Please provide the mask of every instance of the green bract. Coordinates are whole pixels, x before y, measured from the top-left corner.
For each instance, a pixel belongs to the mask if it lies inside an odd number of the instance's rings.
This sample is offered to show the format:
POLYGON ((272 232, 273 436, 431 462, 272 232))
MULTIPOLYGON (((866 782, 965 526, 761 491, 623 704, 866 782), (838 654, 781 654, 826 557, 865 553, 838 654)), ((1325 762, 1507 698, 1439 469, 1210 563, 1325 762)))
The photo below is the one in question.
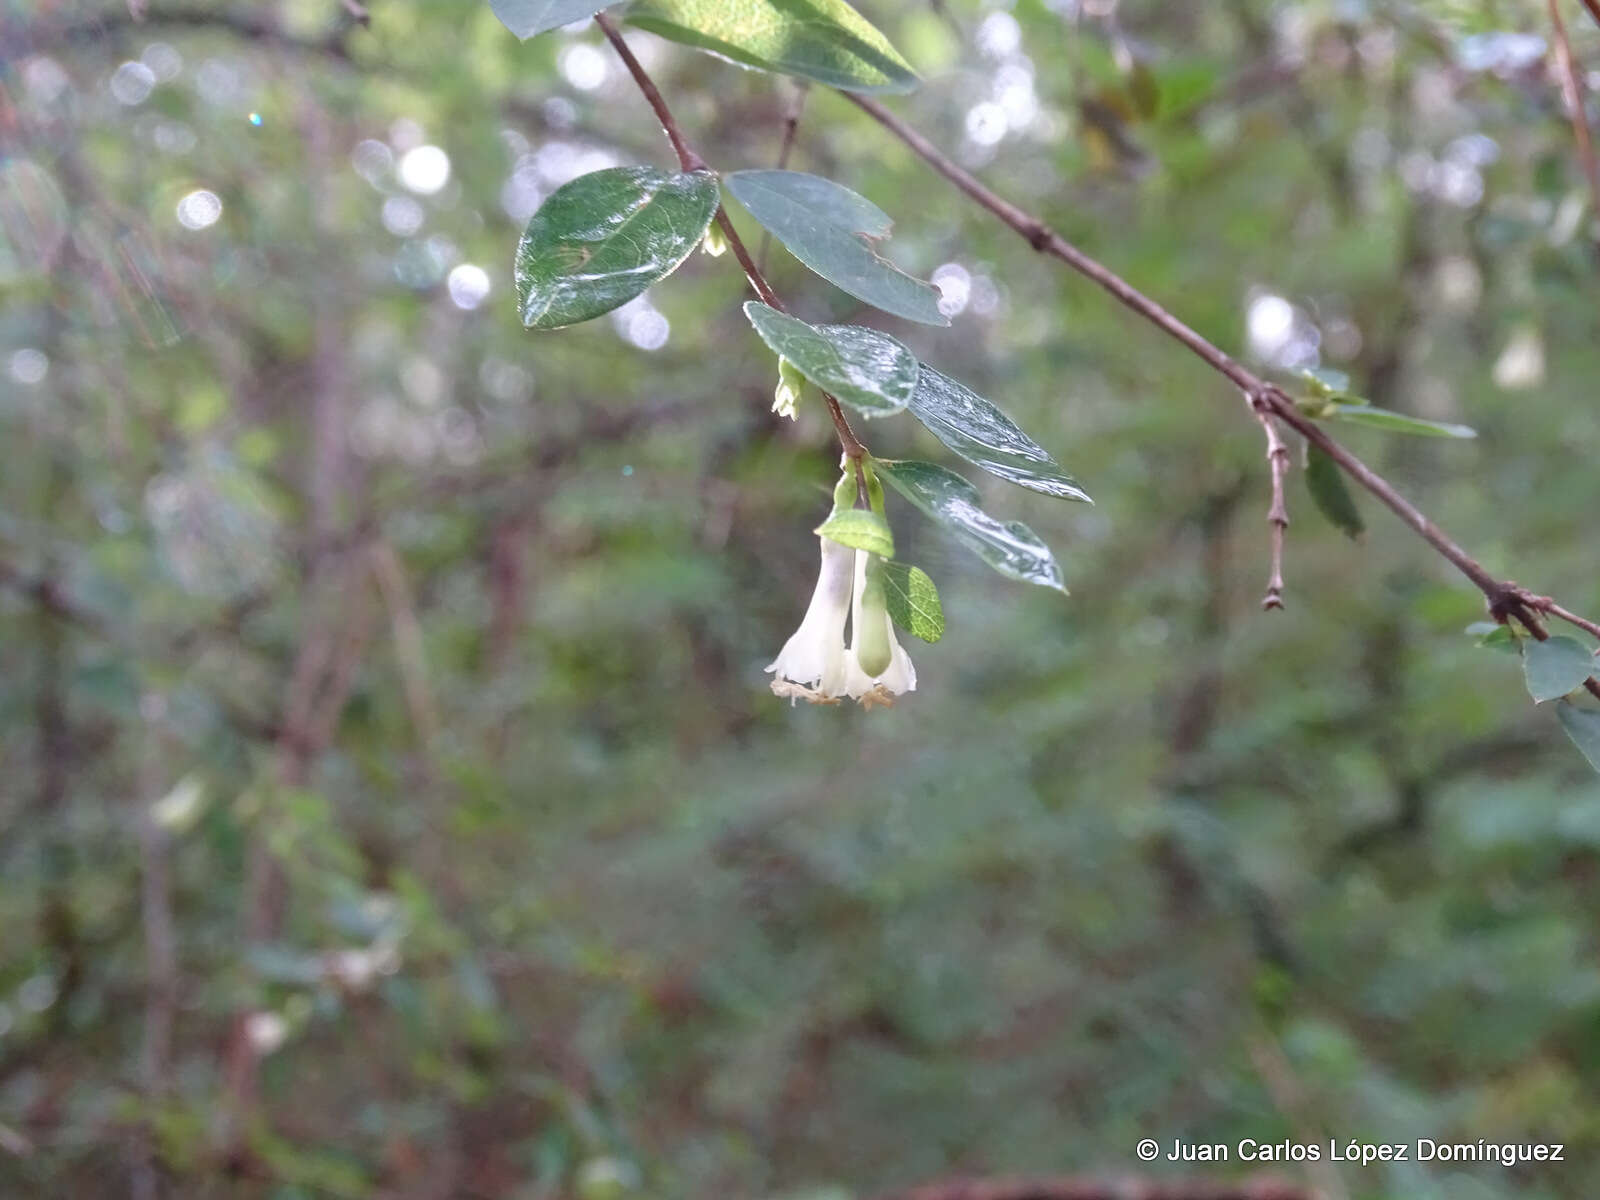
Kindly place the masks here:
POLYGON ((900 628, 926 642, 935 643, 942 638, 945 627, 942 605, 936 587, 930 577, 920 568, 905 563, 886 561, 883 565, 883 580, 888 611, 891 617, 900 628))

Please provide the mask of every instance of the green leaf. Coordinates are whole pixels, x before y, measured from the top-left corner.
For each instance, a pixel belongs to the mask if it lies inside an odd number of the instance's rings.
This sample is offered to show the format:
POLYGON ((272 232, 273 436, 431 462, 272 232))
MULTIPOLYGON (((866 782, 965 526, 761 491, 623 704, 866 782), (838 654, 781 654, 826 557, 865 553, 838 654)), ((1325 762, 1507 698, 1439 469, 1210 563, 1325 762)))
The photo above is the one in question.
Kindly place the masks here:
POLYGON ((1565 696, 1578 688, 1600 668, 1600 663, 1585 645, 1573 638, 1555 635, 1543 641, 1530 641, 1523 647, 1523 666, 1528 690, 1536 702, 1543 702, 1565 696))
POLYGON ((815 533, 845 546, 870 552, 887 559, 894 555, 894 542, 892 532, 884 517, 869 510, 848 508, 836 509, 824 523, 816 529, 815 533))
POLYGON ((711 172, 672 173, 646 167, 620 167, 586 174, 556 190, 529 221, 516 253, 516 282, 523 325, 532 329, 555 329, 591 319, 621 306, 676 269, 702 239, 720 202, 716 178, 711 172))
POLYGON ((1566 733, 1596 771, 1600 771, 1600 712, 1576 706, 1564 700, 1557 704, 1557 714, 1566 733))
POLYGON ((940 292, 931 284, 911 277, 879 254, 875 243, 888 236, 893 221, 875 205, 850 189, 810 174, 779 170, 748 170, 725 176, 730 193, 805 265, 846 292, 883 311, 929 325, 947 326, 950 320, 939 311, 940 292))
POLYGON ((661 36, 709 52, 748 67, 809 78, 850 92, 907 93, 918 85, 917 75, 883 35, 843 0, 636 0, 625 16, 631 23, 661 36))
POLYGON ((918 379, 919 361, 899 341, 877 331, 853 326, 814 326, 753 300, 744 305, 746 315, 769 348, 804 374, 810 381, 869 418, 892 415, 907 407, 918 379))
POLYGON ((1144 120, 1151 120, 1159 113, 1161 106, 1161 91, 1159 81, 1148 65, 1143 62, 1135 62, 1129 71, 1127 83, 1129 95, 1138 114, 1144 120))
POLYGON ((1352 539, 1359 538, 1365 529, 1364 520, 1337 464, 1316 446, 1308 446, 1305 477, 1308 489, 1317 507, 1328 520, 1352 539))
POLYGON ((1478 647, 1498 650, 1504 653, 1521 654, 1520 640, 1510 626, 1490 621, 1472 623, 1464 632, 1478 639, 1476 643, 1478 647))
POLYGON ((997 571, 1013 579, 1066 591, 1059 568, 1049 548, 1025 524, 999 521, 979 508, 979 492, 968 480, 941 466, 927 462, 879 459, 873 463, 878 473, 910 502, 947 529, 997 571))
POLYGON ((895 624, 908 633, 930 643, 937 643, 943 636, 945 625, 941 602, 936 587, 930 577, 919 567, 887 560, 883 565, 886 607, 895 624))
POLYGON ((1046 451, 1025 434, 996 405, 924 363, 909 405, 912 414, 950 449, 972 463, 1009 482, 1056 498, 1092 502, 1089 497, 1046 451))
POLYGON ((1364 404, 1338 403, 1327 406, 1323 411, 1323 416, 1344 422, 1369 426, 1392 432, 1423 436, 1469 439, 1477 436, 1475 430, 1463 425, 1427 421, 1364 404))
MULTIPOLYGON (((1327 367, 1304 368, 1300 373, 1312 394, 1324 398, 1345 398, 1350 385, 1350 378, 1346 373, 1327 367)), ((1351 403, 1366 403, 1350 396, 1351 403)))
POLYGON ((595 0, 490 0, 491 7, 498 18, 518 37, 525 40, 554 28, 590 17, 606 5, 595 0))

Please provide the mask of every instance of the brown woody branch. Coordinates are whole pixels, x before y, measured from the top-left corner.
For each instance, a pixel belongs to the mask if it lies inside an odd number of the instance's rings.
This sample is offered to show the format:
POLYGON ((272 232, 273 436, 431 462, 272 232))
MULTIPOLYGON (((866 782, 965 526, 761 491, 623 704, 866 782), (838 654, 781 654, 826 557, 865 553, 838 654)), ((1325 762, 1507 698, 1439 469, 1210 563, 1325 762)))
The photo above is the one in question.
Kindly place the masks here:
MULTIPOLYGON (((1535 606, 1530 593, 1512 582, 1499 580, 1372 468, 1329 436, 1317 423, 1304 415, 1282 389, 1263 380, 1138 289, 1069 242, 1040 219, 1005 200, 944 154, 938 147, 875 99, 851 93, 841 93, 913 150, 946 179, 1043 253, 1063 262, 1195 354, 1242 391, 1258 413, 1264 411, 1295 430, 1332 459, 1353 480, 1382 503, 1483 592, 1492 615, 1501 622, 1514 619, 1540 641, 1549 636, 1538 616, 1539 610, 1591 631, 1592 622, 1576 620, 1558 605, 1535 606)), ((1600 685, 1590 679, 1586 689, 1600 698, 1600 685)))

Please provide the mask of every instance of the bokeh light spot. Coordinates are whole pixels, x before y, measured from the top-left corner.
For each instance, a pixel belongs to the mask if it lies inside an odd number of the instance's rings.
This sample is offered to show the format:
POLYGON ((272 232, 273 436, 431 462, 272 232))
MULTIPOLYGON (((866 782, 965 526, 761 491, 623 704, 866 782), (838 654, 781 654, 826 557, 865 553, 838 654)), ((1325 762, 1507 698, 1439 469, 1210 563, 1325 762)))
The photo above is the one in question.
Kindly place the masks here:
POLYGON ((433 195, 443 189, 450 179, 451 165, 449 157, 441 148, 431 145, 422 145, 406 151, 400 159, 398 171, 400 182, 409 190, 421 195, 433 195))
POLYGON ((215 193, 205 189, 197 189, 184 196, 177 205, 176 213, 179 223, 191 230, 202 230, 216 223, 222 215, 223 207, 221 200, 215 193))
POLYGON ((462 263, 452 269, 447 278, 447 288, 452 301, 458 308, 469 311, 478 308, 491 292, 491 282, 486 270, 474 264, 462 263))

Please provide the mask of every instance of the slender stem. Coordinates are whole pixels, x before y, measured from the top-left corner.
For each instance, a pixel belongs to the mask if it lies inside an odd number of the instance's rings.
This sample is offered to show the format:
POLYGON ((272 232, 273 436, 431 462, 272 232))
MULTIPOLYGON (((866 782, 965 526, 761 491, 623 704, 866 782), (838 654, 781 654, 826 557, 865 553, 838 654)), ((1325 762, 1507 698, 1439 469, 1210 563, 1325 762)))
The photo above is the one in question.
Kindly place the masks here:
MULTIPOLYGON (((673 115, 652 79, 633 53, 610 18, 602 11, 595 14, 596 22, 623 62, 655 114, 684 171, 707 170, 709 165, 686 142, 673 115)), ((763 302, 780 311, 787 311, 740 237, 723 207, 719 206, 715 219, 751 285, 763 302)), ((825 391, 823 397, 845 455, 857 464, 858 491, 864 500, 866 491, 864 477, 858 465, 868 451, 855 435, 836 398, 825 391)))
POLYGON ((1153 300, 1065 240, 1041 220, 1003 199, 950 159, 929 140, 874 99, 853 93, 840 93, 897 136, 944 177, 1028 241, 1037 250, 1060 259, 1110 293, 1115 298, 1168 333, 1249 394, 1259 393, 1264 385, 1259 378, 1153 300))
POLYGON ((1262 605, 1264 610, 1283 610, 1284 606, 1283 562, 1285 535, 1290 522, 1285 497, 1285 480, 1290 464, 1290 454, 1268 402, 1253 402, 1258 420, 1262 426, 1267 440, 1267 458, 1271 480, 1272 498, 1267 519, 1271 526, 1271 569, 1268 586, 1262 605))
POLYGON ((1562 88, 1573 128, 1578 155, 1589 184, 1596 218, 1600 220, 1600 164, 1597 160, 1593 139, 1587 116, 1583 86, 1571 47, 1566 26, 1556 0, 1546 0, 1553 31, 1557 63, 1560 69, 1562 88))
MULTIPOLYGON (((1263 380, 1125 280, 1065 240, 1041 220, 1005 200, 949 158, 937 146, 874 99, 851 93, 840 93, 890 131, 956 187, 1028 241, 1038 251, 1057 258, 1104 289, 1124 305, 1162 330, 1240 388, 1259 414, 1263 406, 1329 456, 1347 475, 1386 506, 1484 593, 1493 615, 1500 620, 1514 618, 1540 641, 1548 636, 1526 591, 1511 583, 1499 580, 1373 469, 1326 434, 1318 424, 1300 412, 1287 394, 1263 380)), ((1600 685, 1590 680, 1589 690, 1600 698, 1600 685)), ((1594 0, 1591 10, 1600 13, 1600 0, 1594 0)))

